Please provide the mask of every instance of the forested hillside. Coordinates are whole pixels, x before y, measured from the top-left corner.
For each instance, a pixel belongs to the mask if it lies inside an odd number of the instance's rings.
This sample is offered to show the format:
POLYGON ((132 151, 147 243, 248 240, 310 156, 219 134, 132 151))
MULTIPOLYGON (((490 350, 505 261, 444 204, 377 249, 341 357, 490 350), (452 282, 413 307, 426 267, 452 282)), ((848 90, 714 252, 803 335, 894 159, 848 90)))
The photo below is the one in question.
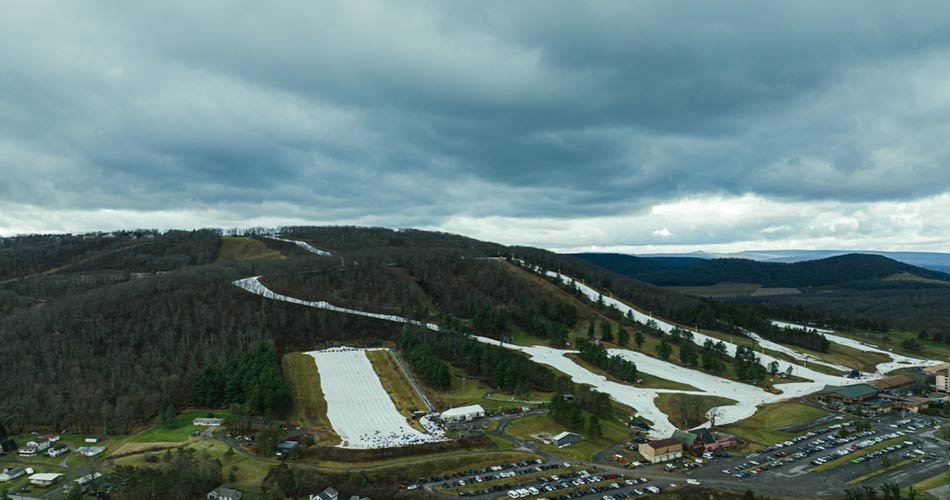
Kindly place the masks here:
MULTIPOLYGON (((241 247, 257 249, 243 254, 230 247, 224 259, 219 231, 113 233, 85 238, 72 236, 35 236, 2 240, 0 266, 6 278, 0 285, 0 339, 6 355, 0 374, 5 383, 5 397, 0 400, 0 415, 16 431, 41 428, 120 433, 151 420, 166 406, 249 404, 251 412, 285 412, 285 391, 276 378, 277 357, 284 353, 336 345, 399 345, 400 325, 268 300, 245 292, 230 284, 237 279, 257 275, 268 286, 293 296, 438 322, 442 327, 503 339, 524 332, 558 347, 595 322, 602 327, 612 313, 582 301, 530 271, 518 267, 516 258, 566 273, 651 312, 689 326, 741 333, 743 329, 821 350, 820 337, 789 334, 768 325, 772 313, 759 305, 721 302, 681 295, 607 270, 579 258, 527 247, 506 247, 449 234, 420 231, 345 227, 283 229, 283 237, 302 240, 333 255, 320 257, 289 243, 251 234, 241 247), (228 374, 246 374, 246 384, 228 374)), ((518 354, 491 352, 478 345, 419 332, 403 346, 434 385, 444 384, 445 372, 434 358, 487 378, 496 387, 521 390, 544 387, 546 374, 518 354), (492 356, 505 361, 484 364, 492 356)), ((635 366, 625 366, 589 349, 588 361, 624 379, 636 376, 635 366)), ((713 371, 716 355, 692 362, 713 371)))
POLYGON ((736 258, 703 260, 687 265, 672 265, 664 261, 621 254, 597 254, 589 253, 576 256, 616 272, 658 285, 712 285, 722 282, 740 282, 757 283, 767 287, 797 287, 846 286, 862 288, 875 287, 894 287, 907 286, 897 282, 880 282, 885 278, 902 272, 924 279, 950 281, 950 275, 905 264, 883 256, 863 254, 851 254, 795 263, 761 262, 736 258))
MULTIPOLYGON (((759 283, 766 286, 801 287, 801 294, 734 297, 718 304, 738 303, 756 306, 759 325, 766 316, 841 329, 853 329, 885 332, 892 328, 904 329, 920 334, 923 339, 931 339, 950 344, 950 286, 938 282, 950 279, 946 274, 912 266, 878 255, 852 254, 790 264, 758 262, 744 259, 720 259, 703 261, 683 266, 676 266, 650 258, 642 258, 620 254, 578 254, 578 257, 625 275, 661 284, 694 285, 709 285, 725 281, 759 283)), ((768 337, 781 342, 796 343, 795 336, 770 329, 768 337)), ((763 326, 750 326, 740 318, 736 323, 758 332, 763 331, 763 326)), ((701 299, 713 305, 713 299, 701 299)), ((721 306, 712 305, 719 311, 721 306)))

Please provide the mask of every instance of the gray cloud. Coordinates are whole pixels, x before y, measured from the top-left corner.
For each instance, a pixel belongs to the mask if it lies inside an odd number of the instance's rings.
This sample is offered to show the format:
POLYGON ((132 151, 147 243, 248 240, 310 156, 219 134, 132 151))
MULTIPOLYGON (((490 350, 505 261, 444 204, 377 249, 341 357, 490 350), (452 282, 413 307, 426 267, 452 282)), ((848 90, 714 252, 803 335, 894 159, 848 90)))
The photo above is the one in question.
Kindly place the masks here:
MULTIPOLYGON (((204 213, 228 211, 243 218, 324 222, 372 221, 379 224, 440 226, 458 218, 578 219, 639 214, 675 198, 755 195, 771 200, 861 203, 919 199, 948 191, 949 136, 950 34, 943 24, 950 9, 938 2, 902 6, 884 2, 719 2, 715 6, 701 2, 468 2, 279 2, 263 7, 221 2, 64 4, 31 1, 8 4, 0 21, 0 202, 43 211, 125 210, 141 214, 170 209, 204 213)), ((769 218, 757 226, 774 236, 803 226, 769 218)), ((0 214, 0 229, 14 230, 15 221, 0 214)), ((679 242, 683 232, 671 228, 666 240, 679 242)), ((718 242, 727 233, 710 229, 718 242)), ((650 225, 644 236, 666 227, 650 225)))

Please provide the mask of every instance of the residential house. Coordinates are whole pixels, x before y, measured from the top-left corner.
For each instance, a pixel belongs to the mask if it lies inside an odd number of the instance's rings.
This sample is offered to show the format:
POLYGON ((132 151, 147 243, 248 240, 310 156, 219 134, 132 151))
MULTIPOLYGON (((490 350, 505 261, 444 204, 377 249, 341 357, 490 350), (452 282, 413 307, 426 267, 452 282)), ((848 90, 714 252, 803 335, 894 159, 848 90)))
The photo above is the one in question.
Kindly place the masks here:
POLYGON ((18 455, 26 457, 32 457, 48 449, 50 445, 49 439, 45 437, 37 437, 24 444, 26 445, 18 450, 18 455))
POLYGON ((328 487, 318 495, 311 495, 309 500, 339 500, 339 492, 332 487, 328 487))
POLYGON ((57 444, 47 450, 47 454, 51 457, 56 457, 66 453, 69 451, 69 447, 65 445, 61 444, 57 444))
POLYGON ((37 473, 30 476, 30 483, 35 486, 44 487, 48 487, 53 485, 60 481, 65 475, 61 473, 37 473))
POLYGON ((223 485, 216 488, 211 492, 206 495, 207 500, 240 500, 243 494, 240 490, 234 489, 223 485))
POLYGON ((25 468, 20 467, 11 467, 3 470, 0 474, 0 482, 6 482, 17 478, 22 476, 26 474, 25 468))

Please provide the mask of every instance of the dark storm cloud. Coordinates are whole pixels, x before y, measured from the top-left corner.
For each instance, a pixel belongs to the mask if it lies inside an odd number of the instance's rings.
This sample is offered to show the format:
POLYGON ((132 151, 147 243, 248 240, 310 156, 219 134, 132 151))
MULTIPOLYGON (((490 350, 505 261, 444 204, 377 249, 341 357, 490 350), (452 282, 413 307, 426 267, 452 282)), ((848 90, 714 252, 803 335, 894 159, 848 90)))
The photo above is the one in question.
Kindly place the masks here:
POLYGON ((839 201, 908 200, 943 193, 948 189, 948 99, 950 36, 944 22, 950 12, 942 3, 832 2, 468 2, 281 2, 265 6, 223 2, 62 4, 30 1, 7 5, 0 21, 0 174, 0 200, 56 209, 227 209, 243 215, 280 208, 302 219, 327 220, 371 216, 389 224, 435 224, 450 216, 579 217, 632 213, 662 201, 693 195, 758 195, 779 199, 839 201))

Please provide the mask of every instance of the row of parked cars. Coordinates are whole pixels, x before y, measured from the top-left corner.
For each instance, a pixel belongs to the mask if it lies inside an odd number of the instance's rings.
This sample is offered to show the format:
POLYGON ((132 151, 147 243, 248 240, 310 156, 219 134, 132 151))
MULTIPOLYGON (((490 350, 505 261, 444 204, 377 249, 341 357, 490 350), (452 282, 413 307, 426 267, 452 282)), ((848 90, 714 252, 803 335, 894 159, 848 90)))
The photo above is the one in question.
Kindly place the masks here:
MULTIPOLYGON (((553 475, 549 477, 538 478, 539 485, 514 489, 508 491, 508 496, 512 498, 519 498, 557 491, 612 480, 622 480, 623 476, 618 474, 593 475, 590 470, 581 470, 568 475, 563 476, 553 475)), ((573 492, 562 495, 565 498, 577 498, 580 496, 569 496, 578 492, 573 492)), ((598 488, 593 485, 592 488, 598 488)))
MULTIPOLYGON (((469 496, 479 496, 501 491, 509 490, 508 494, 510 497, 511 491, 528 490, 529 494, 538 494, 536 493, 530 493, 532 490, 543 491, 554 491, 554 487, 548 488, 546 483, 569 482, 573 482, 577 485, 587 484, 585 478, 590 477, 590 472, 585 470, 580 470, 561 474, 561 475, 544 476, 534 479, 535 482, 539 483, 538 487, 530 489, 526 488, 517 488, 511 484, 507 483, 490 485, 478 490, 458 492, 458 496, 464 497, 469 496)), ((540 468, 531 472, 540 472, 540 468)), ((519 486, 525 483, 523 481, 519 486)))
MULTIPOLYGON (((843 448, 832 453, 818 458, 812 461, 812 465, 821 465, 828 462, 882 442, 886 440, 896 439, 905 435, 901 432, 895 432, 862 441, 849 447, 843 448)), ((885 454, 893 452, 909 446, 915 445, 918 441, 912 440, 901 442, 852 460, 855 463, 860 463, 866 460, 876 458, 885 454)))
POLYGON ((855 425, 856 421, 850 421, 820 428, 779 443, 758 450, 762 453, 768 453, 774 450, 779 450, 785 447, 790 447, 807 440, 834 431, 838 431, 841 429, 851 427, 855 425))
POLYGON ((521 468, 496 471, 491 470, 472 476, 465 476, 464 478, 444 483, 440 485, 443 489, 448 489, 498 480, 502 479, 511 478, 568 467, 570 464, 566 463, 558 463, 535 465, 531 465, 521 468))
POLYGON ((626 491, 614 492, 626 486, 633 486, 642 484, 648 481, 645 477, 638 479, 628 479, 621 482, 619 481, 603 485, 594 485, 589 488, 559 495, 550 497, 543 497, 539 500, 566 500, 584 497, 601 493, 616 492, 603 495, 600 500, 617 500, 636 497, 648 493, 652 493, 656 494, 661 492, 660 488, 656 486, 646 486, 642 488, 632 488, 626 491))
MULTIPOLYGON (((418 488, 421 485, 464 478, 471 476, 482 475, 491 472, 496 472, 503 471, 520 467, 526 467, 534 465, 539 465, 545 463, 540 458, 534 460, 530 460, 512 463, 495 465, 477 469, 472 469, 439 476, 432 476, 428 478, 421 478, 411 485, 410 489, 418 488)), ((553 468, 564 466, 559 464, 553 468)))

